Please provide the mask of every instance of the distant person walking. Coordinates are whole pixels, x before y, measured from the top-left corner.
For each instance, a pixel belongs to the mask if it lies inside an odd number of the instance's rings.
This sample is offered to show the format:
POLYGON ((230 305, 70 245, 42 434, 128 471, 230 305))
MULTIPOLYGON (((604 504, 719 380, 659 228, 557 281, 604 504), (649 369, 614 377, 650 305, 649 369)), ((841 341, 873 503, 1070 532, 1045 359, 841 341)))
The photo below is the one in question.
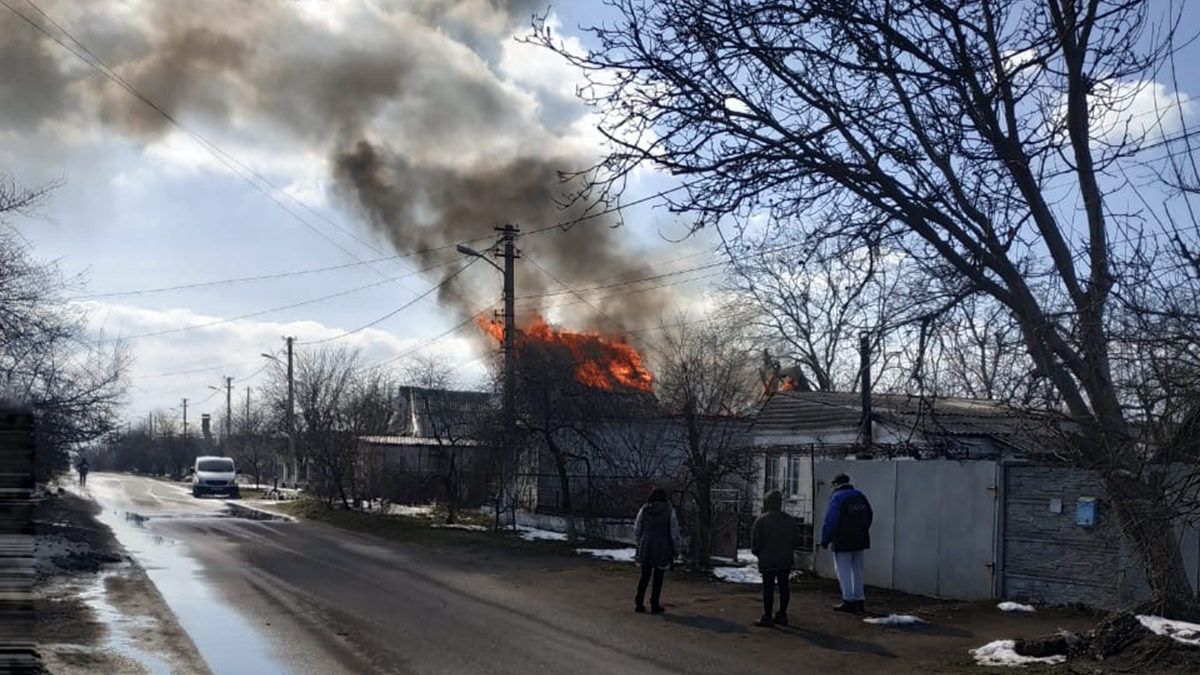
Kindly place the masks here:
POLYGON ((864 572, 864 551, 870 548, 869 530, 873 519, 873 512, 865 495, 853 487, 847 474, 838 474, 832 481, 833 490, 823 524, 821 547, 832 547, 843 602, 834 608, 838 612, 865 613, 864 572))
POLYGON ((86 480, 90 467, 86 458, 81 458, 76 467, 79 475, 79 482, 80 486, 84 486, 86 484, 86 480))
POLYGON ((754 624, 763 628, 777 625, 788 626, 787 612, 790 599, 789 579, 794 565, 793 553, 797 534, 796 523, 792 517, 782 511, 782 493, 778 490, 773 490, 766 495, 764 503, 764 513, 757 518, 753 526, 751 536, 751 551, 758 559, 758 567, 763 579, 762 597, 763 607, 763 617, 754 624), (773 614, 775 591, 778 587, 779 611, 773 614))
POLYGON ((635 521, 634 534, 637 541, 636 559, 641 568, 635 601, 635 612, 646 613, 644 600, 647 587, 652 582, 650 604, 650 613, 660 613, 665 611, 661 604, 661 594, 665 570, 671 567, 680 550, 681 541, 678 521, 674 510, 668 500, 665 490, 656 486, 651 492, 645 504, 640 508, 635 521))

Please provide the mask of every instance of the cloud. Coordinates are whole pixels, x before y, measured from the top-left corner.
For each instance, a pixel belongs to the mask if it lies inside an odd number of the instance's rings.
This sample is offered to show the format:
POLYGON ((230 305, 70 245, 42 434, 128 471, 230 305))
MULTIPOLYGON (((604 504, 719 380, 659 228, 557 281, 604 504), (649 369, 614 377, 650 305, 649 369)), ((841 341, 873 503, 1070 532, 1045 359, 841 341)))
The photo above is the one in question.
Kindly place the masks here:
MULTIPOLYGON (((265 381, 265 370, 269 363, 260 353, 281 353, 283 335, 297 336, 296 354, 321 347, 302 343, 341 336, 346 330, 314 321, 289 321, 285 322, 242 320, 130 341, 138 356, 129 376, 134 387, 132 394, 139 410, 176 405, 185 396, 198 401, 209 395, 208 385, 220 385, 224 376, 233 376, 235 387, 258 386, 265 381)), ((368 329, 324 345, 332 347, 342 346, 360 351, 364 364, 373 365, 407 354, 435 355, 462 366, 461 379, 466 386, 482 386, 486 378, 487 344, 468 331, 448 336, 426 347, 427 337, 399 337, 383 330, 368 329)), ((109 339, 196 326, 220 321, 222 317, 199 313, 189 309, 154 310, 127 304, 95 301, 76 302, 90 317, 90 331, 98 338, 109 339)), ((389 364, 397 373, 405 362, 402 358, 389 364)))
MULTIPOLYGON (((1092 121, 1092 137, 1094 141, 1109 144, 1154 142, 1178 133, 1182 130, 1184 121, 1193 118, 1196 113, 1197 103, 1184 92, 1175 91, 1163 83, 1155 81, 1120 81, 1099 83, 1093 96, 1092 121)), ((1065 115, 1065 102, 1062 110, 1065 115)))

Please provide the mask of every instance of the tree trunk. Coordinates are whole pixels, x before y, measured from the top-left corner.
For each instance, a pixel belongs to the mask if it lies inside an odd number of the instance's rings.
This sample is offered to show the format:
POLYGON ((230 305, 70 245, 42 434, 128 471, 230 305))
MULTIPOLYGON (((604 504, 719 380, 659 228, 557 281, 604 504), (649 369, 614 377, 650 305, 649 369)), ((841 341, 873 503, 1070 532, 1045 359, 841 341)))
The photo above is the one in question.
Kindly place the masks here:
POLYGON ((566 458, 548 433, 546 437, 548 446, 555 461, 556 470, 558 474, 560 485, 560 507, 566 522, 568 541, 575 541, 576 537, 575 529, 574 514, 572 503, 569 476, 567 470, 566 458))
POLYGON ((697 508, 696 529, 694 542, 695 554, 698 565, 702 567, 709 567, 711 563, 711 549, 713 512, 711 497, 711 487, 707 476, 701 476, 696 483, 695 501, 697 508))
POLYGON ((1121 531, 1132 547, 1144 573, 1152 595, 1150 610, 1157 614, 1194 619, 1197 615, 1197 600, 1188 578, 1172 523, 1172 511, 1163 494, 1137 478, 1110 472, 1103 481, 1116 514, 1121 531))

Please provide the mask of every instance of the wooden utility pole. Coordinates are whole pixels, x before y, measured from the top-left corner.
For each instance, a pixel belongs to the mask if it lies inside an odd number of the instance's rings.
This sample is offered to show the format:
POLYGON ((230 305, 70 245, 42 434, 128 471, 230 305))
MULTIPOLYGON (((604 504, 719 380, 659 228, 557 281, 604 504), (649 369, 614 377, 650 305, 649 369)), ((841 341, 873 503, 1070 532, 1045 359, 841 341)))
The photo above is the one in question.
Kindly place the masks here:
MULTIPOLYGON (((226 412, 224 445, 228 446, 230 444, 232 425, 231 398, 232 382, 233 378, 227 375, 225 378, 226 400, 227 408, 226 412)), ((228 453, 228 447, 225 452, 228 453)))
POLYGON ((872 416, 872 386, 870 368, 870 334, 863 331, 860 335, 860 377, 862 400, 862 410, 861 431, 863 446, 869 448, 873 441, 872 416))
POLYGON ((188 423, 187 418, 187 413, 188 399, 183 397, 182 402, 183 426, 182 424, 183 432, 183 437, 185 440, 186 445, 188 423))
POLYGON ((294 406, 294 384, 293 349, 294 337, 286 337, 287 351, 287 372, 288 392, 287 415, 287 427, 289 460, 295 462, 296 475, 294 479, 298 480, 299 470, 299 463, 295 451, 294 406))

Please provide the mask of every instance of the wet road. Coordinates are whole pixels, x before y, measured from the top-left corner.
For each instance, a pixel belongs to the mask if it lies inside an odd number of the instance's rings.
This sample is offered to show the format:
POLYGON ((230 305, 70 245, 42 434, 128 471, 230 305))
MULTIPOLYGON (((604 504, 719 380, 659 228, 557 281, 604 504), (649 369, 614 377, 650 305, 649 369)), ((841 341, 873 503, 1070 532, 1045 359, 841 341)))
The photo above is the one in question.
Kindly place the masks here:
POLYGON ((645 629, 644 617, 599 610, 579 598, 589 592, 565 582, 556 564, 525 553, 461 552, 385 540, 313 523, 268 522, 229 517, 223 500, 194 500, 183 486, 138 477, 97 474, 89 482, 90 491, 110 515, 123 511, 130 526, 117 533, 124 543, 137 530, 148 536, 137 554, 215 673, 305 672, 310 673, 569 673, 746 672, 748 664, 732 650, 711 648, 695 634, 680 640, 669 631, 645 629))

